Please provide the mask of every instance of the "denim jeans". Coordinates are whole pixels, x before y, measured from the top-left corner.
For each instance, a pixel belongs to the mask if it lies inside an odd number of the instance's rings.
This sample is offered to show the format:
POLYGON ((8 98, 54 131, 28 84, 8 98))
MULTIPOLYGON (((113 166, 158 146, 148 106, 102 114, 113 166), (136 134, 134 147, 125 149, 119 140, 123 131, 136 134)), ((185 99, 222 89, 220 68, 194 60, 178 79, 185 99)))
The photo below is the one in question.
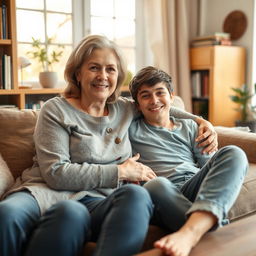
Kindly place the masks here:
MULTIPOLYGON (((164 177, 159 177, 148 182, 144 186, 149 192, 155 206, 154 213, 151 223, 161 226, 168 229, 172 232, 177 231, 185 223, 187 216, 193 212, 201 210, 210 212, 216 216, 218 220, 218 223, 215 228, 225 223, 225 219, 229 210, 235 201, 238 195, 248 168, 248 162, 245 153, 239 148, 235 146, 228 146, 217 151, 214 155, 201 169, 201 170, 182 184, 176 184, 164 177)), ((183 180, 187 180, 185 176, 183 180)))
POLYGON ((58 255, 65 256, 75 256, 82 250, 84 243, 90 239, 97 241, 97 246, 94 255, 101 256, 119 256, 132 255, 140 251, 145 237, 147 233, 149 221, 153 213, 153 205, 150 197, 147 191, 142 187, 136 185, 129 184, 118 189, 106 198, 95 198, 86 196, 79 202, 71 200, 62 201, 54 205, 41 217, 40 212, 37 202, 29 192, 17 192, 10 195, 4 200, 0 202, 0 255, 3 256, 54 256, 58 255))
POLYGON ((0 202, 0 225, 1 229, 0 236, 0 256, 18 256, 22 255, 31 256, 43 256, 48 255, 52 256, 61 255, 77 255, 81 250, 84 243, 90 237, 88 237, 90 226, 90 216, 88 210, 79 202, 69 200, 60 202, 54 205, 42 216, 40 216, 40 211, 37 202, 30 192, 24 191, 11 194, 4 200, 0 202))
POLYGON ((127 184, 114 191, 111 195, 104 199, 100 198, 94 198, 87 196, 80 200, 89 210, 91 217, 92 240, 97 242, 96 248, 93 255, 96 256, 126 256, 133 255, 139 252, 142 246, 147 233, 149 223, 153 213, 153 204, 147 191, 142 187, 132 184, 127 184))

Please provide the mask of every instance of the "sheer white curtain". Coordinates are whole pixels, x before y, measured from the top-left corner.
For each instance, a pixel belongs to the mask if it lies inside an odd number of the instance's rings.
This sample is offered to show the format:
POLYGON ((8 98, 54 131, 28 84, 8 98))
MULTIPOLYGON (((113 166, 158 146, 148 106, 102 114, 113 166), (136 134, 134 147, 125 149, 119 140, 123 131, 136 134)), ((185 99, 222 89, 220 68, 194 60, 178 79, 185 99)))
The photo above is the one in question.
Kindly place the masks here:
POLYGON ((173 79, 175 94, 181 96, 184 101, 187 110, 191 112, 191 95, 190 80, 189 57, 189 37, 188 26, 189 0, 146 0, 144 3, 144 7, 146 38, 153 55, 153 65, 165 71, 171 75, 173 79))

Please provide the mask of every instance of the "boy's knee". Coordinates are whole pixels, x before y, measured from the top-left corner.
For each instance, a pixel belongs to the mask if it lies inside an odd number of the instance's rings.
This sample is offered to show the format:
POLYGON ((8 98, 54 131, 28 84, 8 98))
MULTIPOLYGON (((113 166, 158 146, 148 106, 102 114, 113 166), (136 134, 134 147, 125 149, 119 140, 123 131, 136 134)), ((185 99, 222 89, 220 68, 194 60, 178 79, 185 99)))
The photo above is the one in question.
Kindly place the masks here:
POLYGON ((220 152, 226 154, 226 155, 231 157, 232 160, 237 162, 238 164, 242 165, 246 165, 248 164, 248 160, 246 155, 244 151, 239 147, 234 145, 228 145, 230 146, 226 146, 220 149, 220 152))
POLYGON ((228 163, 230 167, 229 169, 232 173, 232 175, 235 175, 235 173, 233 172, 237 171, 239 175, 240 174, 245 175, 248 169, 248 161, 247 157, 245 153, 242 149, 237 146, 233 145, 228 145, 230 146, 226 146, 220 149, 219 152, 222 156, 224 160, 226 159, 230 159, 228 160, 229 162, 228 163))

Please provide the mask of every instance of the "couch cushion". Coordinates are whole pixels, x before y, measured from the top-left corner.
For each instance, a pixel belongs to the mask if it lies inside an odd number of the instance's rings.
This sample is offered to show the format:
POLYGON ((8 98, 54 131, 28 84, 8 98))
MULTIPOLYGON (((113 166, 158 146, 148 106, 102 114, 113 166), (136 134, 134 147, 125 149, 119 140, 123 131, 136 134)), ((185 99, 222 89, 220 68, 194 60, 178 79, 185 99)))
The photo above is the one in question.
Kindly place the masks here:
POLYGON ((33 133, 37 117, 37 112, 29 110, 20 110, 0 109, 0 138, 1 136, 0 145, 0 152, 7 163, 8 167, 11 169, 12 173, 15 178, 20 175, 21 172, 32 165, 32 160, 34 153, 33 133))
POLYGON ((3 159, 0 153, 0 198, 8 188, 14 183, 14 179, 13 176, 10 171, 6 163, 3 159))
POLYGON ((214 127, 218 134, 218 136, 219 148, 223 147, 227 145, 235 145, 243 149, 245 152, 250 163, 256 163, 256 133, 253 133, 236 130, 235 128, 221 127, 214 127))
POLYGON ((231 221, 237 220, 243 217, 251 215, 256 213, 256 199, 255 201, 256 195, 256 164, 250 164, 248 172, 246 176, 240 192, 238 197, 235 203, 231 209, 229 213, 229 217, 231 221))

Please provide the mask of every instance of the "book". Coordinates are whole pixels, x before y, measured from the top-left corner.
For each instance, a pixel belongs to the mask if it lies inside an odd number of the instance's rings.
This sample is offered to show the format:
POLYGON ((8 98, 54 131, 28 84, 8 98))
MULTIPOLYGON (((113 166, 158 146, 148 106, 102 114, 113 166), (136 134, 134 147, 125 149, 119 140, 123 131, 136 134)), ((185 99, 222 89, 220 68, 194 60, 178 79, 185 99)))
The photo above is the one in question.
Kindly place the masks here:
POLYGON ((215 40, 210 39, 210 40, 194 41, 191 42, 191 47, 196 47, 209 46, 220 45, 224 45, 228 46, 232 45, 232 44, 231 40, 227 39, 215 40))
POLYGON ((5 4, 3 4, 2 7, 2 38, 4 39, 8 39, 7 26, 7 8, 5 4))
POLYGON ((2 8, 0 5, 0 39, 4 38, 3 37, 3 25, 2 12, 2 8))
POLYGON ((208 72, 204 72, 200 75, 202 75, 201 84, 201 96, 204 97, 209 97, 209 74, 208 72))
POLYGON ((12 89, 11 72, 12 72, 11 67, 11 56, 6 55, 7 68, 7 72, 5 73, 7 73, 6 86, 9 90, 12 89))
POLYGON ((0 58, 0 89, 4 89, 3 84, 3 77, 2 72, 3 74, 2 63, 2 58, 0 58))
POLYGON ((191 75, 191 80, 192 96, 195 97, 200 97, 201 93, 200 88, 200 72, 193 72, 191 75))
POLYGON ((5 85, 6 83, 6 79, 5 74, 6 76, 5 71, 6 67, 4 66, 6 65, 5 60, 5 55, 3 54, 1 59, 2 67, 2 89, 6 89, 5 85))
POLYGON ((195 41, 199 41, 212 40, 216 40, 218 41, 222 39, 229 39, 230 41, 230 34, 228 33, 217 32, 212 35, 204 36, 199 36, 193 39, 192 42, 195 41))

